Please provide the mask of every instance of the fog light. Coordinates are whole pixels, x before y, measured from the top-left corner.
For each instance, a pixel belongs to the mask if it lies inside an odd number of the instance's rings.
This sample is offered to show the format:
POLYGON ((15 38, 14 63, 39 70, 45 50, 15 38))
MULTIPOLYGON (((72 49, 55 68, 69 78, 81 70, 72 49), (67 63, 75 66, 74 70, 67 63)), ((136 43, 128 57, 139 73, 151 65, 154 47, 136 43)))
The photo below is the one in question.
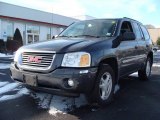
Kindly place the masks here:
POLYGON ((68 80, 68 85, 72 87, 74 86, 74 81, 71 79, 68 80))

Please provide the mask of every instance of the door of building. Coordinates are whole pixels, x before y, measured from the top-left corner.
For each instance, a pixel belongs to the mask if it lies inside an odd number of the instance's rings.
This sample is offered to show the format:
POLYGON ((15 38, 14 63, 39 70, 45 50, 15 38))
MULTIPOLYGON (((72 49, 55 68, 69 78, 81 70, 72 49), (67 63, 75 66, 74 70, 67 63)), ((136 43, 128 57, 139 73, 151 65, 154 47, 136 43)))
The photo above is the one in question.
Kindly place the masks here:
POLYGON ((29 44, 34 43, 39 41, 39 34, 32 33, 28 33, 27 36, 27 44, 29 44))

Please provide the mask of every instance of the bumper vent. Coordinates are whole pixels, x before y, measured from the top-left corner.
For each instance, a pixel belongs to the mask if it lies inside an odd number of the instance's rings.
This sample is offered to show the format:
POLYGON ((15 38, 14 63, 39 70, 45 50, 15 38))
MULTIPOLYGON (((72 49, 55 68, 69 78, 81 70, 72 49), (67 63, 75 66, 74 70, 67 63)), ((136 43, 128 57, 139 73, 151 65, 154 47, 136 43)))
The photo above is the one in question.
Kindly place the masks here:
POLYGON ((32 69, 38 69, 36 70, 43 69, 49 69, 54 59, 55 55, 54 53, 47 53, 31 52, 24 52, 22 55, 22 66, 23 68, 32 69))

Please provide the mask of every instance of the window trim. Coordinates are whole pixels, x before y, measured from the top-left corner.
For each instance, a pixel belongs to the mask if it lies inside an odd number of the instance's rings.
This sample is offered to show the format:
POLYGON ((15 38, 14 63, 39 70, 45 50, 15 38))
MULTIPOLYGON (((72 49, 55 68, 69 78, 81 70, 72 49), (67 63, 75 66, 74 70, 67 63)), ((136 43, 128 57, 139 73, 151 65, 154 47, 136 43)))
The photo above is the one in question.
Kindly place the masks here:
POLYGON ((148 40, 150 39, 150 34, 149 33, 146 27, 142 25, 139 25, 143 34, 144 38, 144 40, 148 40), (144 28, 146 30, 149 37, 149 38, 146 39, 145 36, 145 35, 142 28, 144 28))
POLYGON ((135 25, 133 24, 136 24, 139 30, 141 37, 142 38, 135 38, 138 40, 145 40, 144 37, 143 33, 140 27, 139 23, 138 23, 134 21, 132 22, 135 33, 135 34, 137 37, 136 32, 135 25))

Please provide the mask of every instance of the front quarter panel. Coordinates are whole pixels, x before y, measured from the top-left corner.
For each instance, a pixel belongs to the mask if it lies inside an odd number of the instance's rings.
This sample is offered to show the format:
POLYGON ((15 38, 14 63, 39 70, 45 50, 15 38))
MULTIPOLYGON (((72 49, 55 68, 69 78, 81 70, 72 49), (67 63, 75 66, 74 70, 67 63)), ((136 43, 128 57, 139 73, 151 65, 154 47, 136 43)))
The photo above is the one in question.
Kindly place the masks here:
POLYGON ((88 46, 88 50, 86 50, 91 52, 88 52, 92 55, 91 56, 92 61, 91 59, 92 63, 91 61, 91 67, 95 67, 94 66, 98 67, 100 62, 104 59, 106 58, 113 57, 115 52, 115 49, 112 48, 112 40, 102 40, 104 41, 99 41, 101 42, 97 43, 96 44, 89 47, 88 46))

